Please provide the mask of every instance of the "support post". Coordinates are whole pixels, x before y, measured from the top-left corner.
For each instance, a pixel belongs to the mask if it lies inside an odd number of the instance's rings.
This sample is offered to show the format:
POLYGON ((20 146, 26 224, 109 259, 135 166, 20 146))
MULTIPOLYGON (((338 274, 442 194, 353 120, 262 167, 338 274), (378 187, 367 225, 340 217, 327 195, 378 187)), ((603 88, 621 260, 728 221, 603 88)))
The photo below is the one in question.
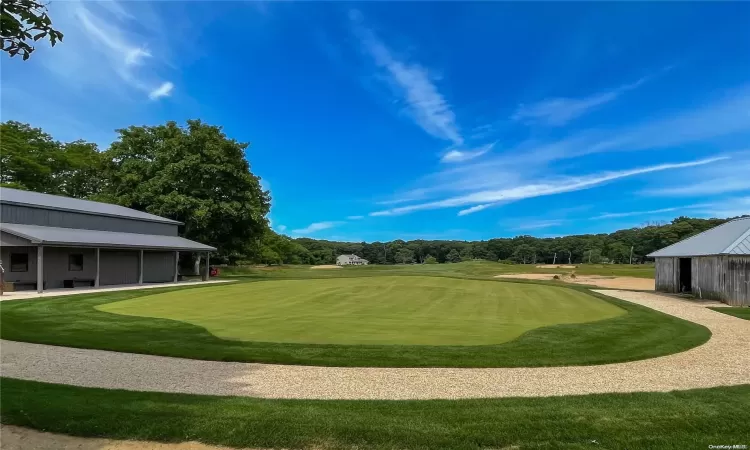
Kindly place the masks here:
POLYGON ((205 281, 209 280, 209 270, 210 272, 209 265, 209 257, 210 253, 208 252, 206 252, 206 263, 203 276, 201 281, 205 281))
POLYGON ((173 280, 174 283, 178 282, 179 262, 179 251, 175 251, 174 253, 175 259, 174 269, 173 280))
POLYGON ((143 284, 143 267, 144 255, 143 250, 139 250, 139 271, 138 284, 141 285, 143 284))
POLYGON ((37 292, 42 295, 44 288, 44 277, 43 252, 44 248, 41 244, 37 248, 37 292))
POLYGON ((95 251, 96 269, 95 276, 94 287, 97 288, 100 286, 100 248, 96 248, 95 251))

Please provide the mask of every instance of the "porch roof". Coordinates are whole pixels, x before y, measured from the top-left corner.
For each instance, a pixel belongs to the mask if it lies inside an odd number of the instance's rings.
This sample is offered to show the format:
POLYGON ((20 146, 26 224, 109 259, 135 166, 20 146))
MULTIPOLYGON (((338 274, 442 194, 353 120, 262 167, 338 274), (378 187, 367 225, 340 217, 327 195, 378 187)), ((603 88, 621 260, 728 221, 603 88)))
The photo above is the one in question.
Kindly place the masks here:
POLYGON ((155 235, 70 228, 50 227, 34 225, 0 223, 0 230, 9 234, 29 241, 30 244, 83 247, 121 248, 196 251, 215 251, 216 248, 180 237, 176 236, 155 235))

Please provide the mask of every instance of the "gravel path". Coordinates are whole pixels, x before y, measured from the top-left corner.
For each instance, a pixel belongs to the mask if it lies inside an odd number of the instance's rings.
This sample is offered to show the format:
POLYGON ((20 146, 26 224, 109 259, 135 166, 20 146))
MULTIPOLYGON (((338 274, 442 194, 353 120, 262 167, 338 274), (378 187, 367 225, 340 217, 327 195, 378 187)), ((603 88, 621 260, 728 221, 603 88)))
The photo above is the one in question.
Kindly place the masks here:
POLYGON ((534 368, 451 369, 447 368, 352 368, 293 366, 205 361, 60 347, 7 341, 0 341, 2 376, 83 386, 134 390, 277 398, 318 399, 443 399, 522 396, 529 397, 613 392, 668 391, 750 383, 750 321, 719 313, 685 300, 643 292, 617 291, 608 290, 598 292, 643 305, 708 327, 714 335, 706 344, 678 354, 634 362, 592 366, 534 368))

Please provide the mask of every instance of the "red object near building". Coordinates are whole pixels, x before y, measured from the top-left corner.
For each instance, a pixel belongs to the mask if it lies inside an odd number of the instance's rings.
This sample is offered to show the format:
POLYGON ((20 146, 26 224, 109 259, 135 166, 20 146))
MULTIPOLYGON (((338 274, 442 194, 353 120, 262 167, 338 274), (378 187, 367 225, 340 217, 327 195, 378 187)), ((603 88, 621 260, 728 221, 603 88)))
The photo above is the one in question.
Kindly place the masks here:
POLYGON ((210 277, 215 277, 219 275, 219 271, 218 268, 214 267, 210 267, 209 274, 210 277))

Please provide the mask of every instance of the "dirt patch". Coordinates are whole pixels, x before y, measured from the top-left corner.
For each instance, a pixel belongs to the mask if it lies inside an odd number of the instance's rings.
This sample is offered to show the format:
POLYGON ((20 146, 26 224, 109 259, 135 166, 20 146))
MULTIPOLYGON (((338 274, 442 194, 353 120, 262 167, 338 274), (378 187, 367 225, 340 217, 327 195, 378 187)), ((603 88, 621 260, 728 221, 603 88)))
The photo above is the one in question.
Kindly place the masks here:
MULTIPOLYGON (((655 289, 655 283, 653 279, 633 277, 613 277, 593 275, 576 275, 575 279, 568 274, 558 274, 559 279, 565 282, 569 283, 591 285, 605 288, 652 291, 655 289)), ((551 281, 555 279, 556 274, 527 274, 503 274, 495 276, 495 278, 508 278, 551 281)))
POLYGON ((546 269, 574 269, 578 266, 572 265, 562 265, 550 264, 547 264, 543 265, 538 265, 534 266, 537 268, 546 269))
POLYGON ((312 266, 311 269, 340 269, 341 267, 342 266, 334 265, 315 265, 317 266, 312 266))
POLYGON ((144 441, 131 441, 96 438, 84 438, 44 432, 15 426, 3 425, 0 429, 3 450, 229 450, 229 447, 220 447, 207 445, 196 442, 174 443, 163 443, 144 441))

